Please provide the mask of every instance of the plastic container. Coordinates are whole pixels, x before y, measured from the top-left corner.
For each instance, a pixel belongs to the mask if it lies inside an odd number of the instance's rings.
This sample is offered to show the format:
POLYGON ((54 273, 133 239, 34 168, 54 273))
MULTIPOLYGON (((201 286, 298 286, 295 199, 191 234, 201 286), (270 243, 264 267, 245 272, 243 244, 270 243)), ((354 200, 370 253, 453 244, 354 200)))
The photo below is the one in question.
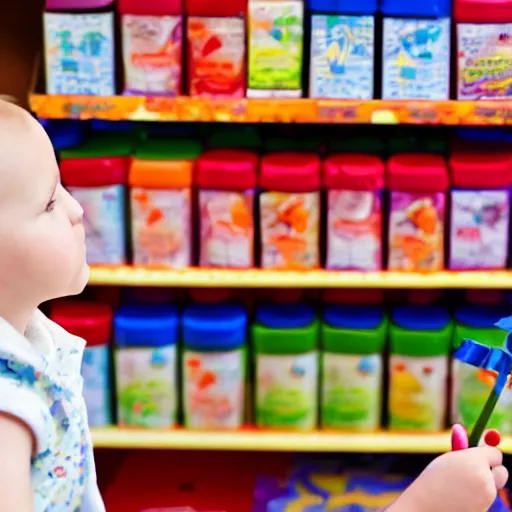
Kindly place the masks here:
POLYGON ((378 8, 378 0, 365 0, 356 3, 345 0, 309 0, 309 7, 313 13, 312 18, 310 70, 310 98, 357 99, 368 100, 373 99, 374 89, 375 14, 378 8))
POLYGON ((187 23, 187 36, 189 52, 188 69, 188 88, 190 96, 197 96, 223 98, 241 98, 245 97, 246 73, 246 64, 245 60, 246 50, 245 19, 238 17, 189 17, 187 23))
POLYGON ((241 17, 247 13, 248 0, 231 0, 228 2, 214 2, 211 0, 184 0, 184 7, 188 16, 203 16, 208 17, 212 16, 219 17, 241 17))
POLYGON ((512 94, 512 88, 509 83, 511 75, 510 40, 512 29, 512 5, 509 1, 497 0, 454 0, 454 18, 456 23, 458 64, 457 75, 457 99, 466 100, 511 98, 512 94))
POLYGON ((263 190, 260 197, 261 237, 261 267, 266 268, 293 269, 310 269, 319 267, 320 263, 319 249, 320 195, 320 179, 321 161, 317 154, 311 153, 280 152, 263 156, 260 168, 259 185, 263 190))
POLYGON ((62 120, 57 121, 50 121, 44 124, 42 124, 51 140, 54 149, 57 153, 61 150, 80 145, 84 142, 85 136, 83 123, 78 123, 74 121, 62 120))
MULTIPOLYGON (((453 359, 452 364, 452 422, 461 422, 468 430, 472 429, 490 394, 495 382, 495 374, 484 369, 480 369, 453 359)), ((457 309, 455 313, 456 322, 453 343, 453 350, 458 349, 464 339, 471 339, 488 346, 502 348, 506 335, 504 331, 495 327, 495 322, 510 315, 510 307, 491 305, 464 305, 457 309)), ((512 392, 510 386, 506 386, 492 415, 488 427, 498 429, 502 435, 512 435, 512 392)))
POLYGON ((82 358, 81 371, 83 379, 83 396, 86 404, 89 427, 104 427, 112 424, 113 418, 112 410, 111 381, 111 361, 110 348, 113 312, 110 307, 104 304, 74 301, 58 301, 52 304, 50 318, 71 334, 83 338, 86 342, 86 347, 82 358))
POLYGON ((124 76, 125 76, 124 87, 125 94, 142 95, 155 95, 176 96, 181 94, 183 41, 183 18, 179 16, 162 16, 131 14, 123 14, 121 18, 123 46, 124 76))
POLYGON ((256 392, 255 405, 256 423, 259 428, 267 428, 308 431, 316 428, 318 407, 319 353, 319 322, 313 309, 304 304, 273 304, 259 307, 256 314, 256 322, 252 327, 255 355, 256 373, 255 380, 256 392))
POLYGON ((392 156, 388 161, 388 177, 387 181, 390 192, 389 249, 388 269, 393 270, 420 271, 440 271, 444 264, 444 232, 446 209, 446 191, 449 185, 449 180, 446 163, 441 156, 428 154, 408 154, 392 156))
POLYGON ((199 263, 200 267, 249 268, 254 265, 254 191, 256 184, 256 172, 258 164, 258 157, 256 153, 242 150, 212 150, 204 153, 198 158, 197 167, 196 182, 199 189, 199 206, 200 250, 199 263))
POLYGON ((382 414, 382 390, 384 365, 383 358, 383 350, 387 335, 387 320, 380 306, 371 306, 331 305, 326 307, 321 326, 321 341, 323 350, 321 375, 322 381, 321 426, 328 429, 375 430, 379 428, 382 414))
POLYGON ((240 305, 233 303, 221 303, 219 304, 196 304, 188 307, 183 314, 183 340, 184 344, 183 365, 183 393, 184 423, 187 428, 198 429, 238 429, 243 425, 244 417, 247 330, 248 318, 246 310, 240 305))
POLYGON ((414 3, 403 0, 382 0, 381 9, 384 17, 383 27, 382 99, 417 99, 440 100, 449 99, 450 73, 450 58, 451 0, 422 0, 414 3))
POLYGON ((107 7, 113 4, 114 0, 45 0, 45 10, 88 10, 99 9, 107 7))
MULTIPOLYGON (((114 22, 113 12, 70 13, 45 12, 43 17, 44 29, 46 71, 46 94, 100 95, 111 96, 115 94, 114 22)), ((105 4, 104 0, 90 3, 92 7, 105 4)), ((72 2, 78 7, 85 2, 72 2)))
POLYGON ((451 194, 450 257, 449 268, 453 270, 504 269, 507 265, 509 241, 510 207, 510 194, 509 190, 512 167, 512 156, 508 154, 487 153, 452 153, 450 160, 451 179, 453 187, 451 194))
POLYGON ((81 205, 84 211, 84 222, 88 264, 126 264, 125 192, 130 158, 131 145, 128 139, 107 136, 102 138, 93 138, 80 146, 60 152, 60 168, 62 181, 70 193, 81 205))
POLYGON ((131 189, 133 262, 137 265, 156 265, 179 269, 190 266, 192 262, 192 242, 191 191, 195 161, 201 152, 201 145, 197 142, 190 140, 149 139, 138 148, 130 170, 129 181, 131 189))
POLYGON ((121 306, 115 315, 114 326, 116 347, 115 354, 118 412, 118 424, 122 427, 164 428, 175 426, 178 400, 177 359, 177 345, 179 338, 179 318, 178 311, 173 305, 133 305, 121 306))
POLYGON ((389 425, 391 429, 415 431, 439 431, 445 426, 448 386, 448 374, 450 347, 453 330, 452 322, 446 309, 436 306, 414 306, 399 306, 393 311, 392 318, 393 322, 390 327, 389 394, 389 425))
POLYGON ((183 13, 182 3, 181 0, 118 0, 118 10, 121 14, 140 15, 165 16, 175 16, 183 13))
POLYGON ((302 1, 292 0, 260 0, 249 2, 248 29, 248 87, 247 96, 255 98, 300 98, 302 94, 302 76, 304 32, 304 6, 302 1))
POLYGON ((328 210, 327 215, 327 245, 326 268, 331 269, 343 269, 375 271, 382 269, 382 220, 381 198, 384 185, 384 163, 379 157, 364 154, 347 153, 329 156, 323 163, 323 184, 327 191, 328 210))

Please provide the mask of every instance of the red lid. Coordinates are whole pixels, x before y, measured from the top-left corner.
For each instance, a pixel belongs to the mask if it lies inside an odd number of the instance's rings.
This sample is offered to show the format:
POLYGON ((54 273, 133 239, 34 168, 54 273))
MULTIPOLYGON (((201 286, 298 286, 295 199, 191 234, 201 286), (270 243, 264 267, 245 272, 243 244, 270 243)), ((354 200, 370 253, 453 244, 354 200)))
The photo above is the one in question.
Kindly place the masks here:
POLYGON ((210 150, 201 154, 196 163, 197 183, 199 187, 210 189, 227 190, 246 190, 256 187, 256 177, 258 162, 258 156, 253 152, 245 150, 239 150, 219 149, 217 150, 210 150))
POLYGON ((216 303, 228 301, 233 299, 234 295, 233 291, 229 289, 225 288, 195 288, 190 290, 190 296, 194 302, 207 303, 216 303))
POLYGON ((280 192, 312 192, 317 191, 320 187, 320 179, 321 161, 319 156, 316 153, 281 152, 268 154, 262 157, 261 163, 259 183, 260 187, 268 190, 280 192))
POLYGON ((331 304, 343 304, 366 305, 370 305, 381 304, 384 300, 384 291, 381 289, 334 289, 326 289, 323 293, 323 302, 331 304))
POLYGON ((121 14, 150 15, 177 15, 183 13, 181 0, 118 0, 118 9, 121 14))
POLYGON ((452 183, 455 187, 470 188, 503 188, 508 186, 511 180, 512 162, 512 153, 507 153, 503 154, 493 153, 455 152, 450 158, 449 162, 452 183))
POLYGON ((105 304, 90 302, 66 301, 58 301, 52 304, 50 318, 69 332, 86 340, 88 346, 95 346, 108 344, 111 338, 111 330, 113 314, 112 309, 105 304))
POLYGON ((466 300, 471 303, 475 304, 484 305, 500 305, 504 303, 506 299, 505 293, 500 290, 470 289, 466 291, 466 300))
POLYGON ((323 167, 323 183, 325 187, 342 190, 362 190, 369 191, 382 189, 384 186, 384 175, 385 169, 383 161, 379 157, 371 155, 354 153, 348 153, 344 154, 338 154, 329 156, 324 162, 323 167))
POLYGON ((116 185, 123 185, 127 183, 130 159, 125 157, 97 157, 93 158, 72 158, 62 160, 60 164, 61 178, 65 186, 86 187, 90 187, 116 185))
POLYGON ((304 290, 299 288, 279 288, 275 289, 271 288, 261 289, 257 296, 259 302, 284 303, 295 303, 299 302, 304 299, 304 290))
POLYGON ((388 186, 390 190, 409 192, 438 192, 445 191, 449 186, 449 179, 446 162, 442 156, 430 154, 403 154, 392 156, 388 161, 388 186))
POLYGON ((424 289, 422 290, 412 290, 408 291, 407 303, 411 304, 426 305, 432 304, 442 298, 444 292, 441 290, 432 290, 424 289))
POLYGON ((512 0, 455 0, 454 5, 454 17, 457 22, 478 23, 508 23, 512 18, 512 0))
POLYGON ((248 0, 221 0, 217 1, 209 0, 184 0, 184 4, 187 15, 192 16, 218 17, 239 16, 244 14, 247 10, 248 0))

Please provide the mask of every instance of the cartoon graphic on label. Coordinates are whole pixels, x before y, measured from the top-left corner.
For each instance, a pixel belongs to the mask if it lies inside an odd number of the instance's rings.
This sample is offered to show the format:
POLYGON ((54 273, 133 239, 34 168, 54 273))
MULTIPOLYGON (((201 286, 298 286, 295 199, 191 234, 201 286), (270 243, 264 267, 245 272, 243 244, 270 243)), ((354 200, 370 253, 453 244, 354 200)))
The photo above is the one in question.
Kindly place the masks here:
POLYGON ((505 24, 457 24, 458 64, 458 84, 457 99, 466 100, 489 99, 499 99, 512 97, 512 23, 505 24))
POLYGON ((379 192, 365 191, 341 191, 333 190, 328 192, 328 215, 327 250, 326 267, 330 269, 352 269, 374 271, 379 270, 382 265, 382 216, 380 196, 379 192))

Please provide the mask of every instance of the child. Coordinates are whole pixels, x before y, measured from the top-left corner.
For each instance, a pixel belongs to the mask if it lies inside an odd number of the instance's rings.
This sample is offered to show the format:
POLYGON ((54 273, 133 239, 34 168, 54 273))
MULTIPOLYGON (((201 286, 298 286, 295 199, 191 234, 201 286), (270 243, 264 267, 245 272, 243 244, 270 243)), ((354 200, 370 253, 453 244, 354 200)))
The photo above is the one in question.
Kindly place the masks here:
MULTIPOLYGON (((28 113, 10 104, 0 103, 0 281, 0 512, 101 512, 105 510, 97 487, 93 454, 81 388, 80 368, 84 341, 69 334, 46 318, 37 308, 43 302, 60 297, 80 293, 88 281, 88 268, 86 264, 82 209, 60 184, 59 173, 51 144, 43 129, 28 113)), ((497 490, 504 486, 508 476, 499 450, 489 447, 480 447, 446 454, 436 459, 387 511, 392 512, 486 512, 496 498, 497 490)))

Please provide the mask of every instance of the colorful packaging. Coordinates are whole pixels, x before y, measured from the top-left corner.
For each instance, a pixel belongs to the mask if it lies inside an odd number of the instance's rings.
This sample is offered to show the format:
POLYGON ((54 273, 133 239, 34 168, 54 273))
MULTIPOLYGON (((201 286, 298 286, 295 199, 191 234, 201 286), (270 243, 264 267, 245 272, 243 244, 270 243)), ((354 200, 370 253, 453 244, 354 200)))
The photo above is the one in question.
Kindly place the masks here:
POLYGON ((118 424, 123 427, 166 428, 175 426, 177 410, 177 344, 179 336, 179 318, 178 311, 174 306, 152 304, 146 305, 121 306, 114 317, 114 327, 116 347, 115 353, 118 415, 118 424))
POLYGON ((201 144, 188 140, 149 139, 138 148, 130 170, 129 181, 131 188, 133 261, 135 265, 156 265, 179 269, 190 266, 192 259, 192 246, 191 191, 195 161, 201 152, 201 144))
POLYGON ((110 353, 111 329, 113 313, 109 306, 104 304, 72 301, 59 301, 52 304, 50 318, 71 334, 85 339, 87 344, 83 356, 81 370, 83 381, 83 395, 87 410, 88 421, 90 427, 104 427, 110 425, 113 421, 110 371, 111 367, 110 353))
POLYGON ((300 98, 302 94, 303 39, 304 7, 302 1, 292 0, 249 0, 249 28, 248 87, 247 96, 258 98, 279 97, 300 98))
POLYGON ((197 304, 189 306, 185 311, 183 317, 183 339, 184 343, 183 366, 183 391, 184 423, 187 428, 198 429, 239 429, 244 423, 244 402, 246 366, 246 349, 248 316, 246 310, 240 305, 233 303, 220 303, 218 304, 197 304))
POLYGON ((410 99, 443 100, 449 99, 450 75, 450 31, 451 23, 448 16, 437 19, 430 19, 384 18, 383 27, 382 99, 388 100, 399 99, 410 99))
POLYGON ((120 14, 162 16, 174 16, 182 14, 183 10, 181 0, 117 0, 118 8, 120 14))
POLYGON ((254 265, 254 191, 256 184, 256 172, 258 164, 258 157, 256 153, 242 150, 210 150, 200 156, 197 163, 196 181, 199 188, 200 251, 199 262, 200 267, 249 268, 254 265))
POLYGON ((332 429, 375 430, 380 426, 382 411, 383 351, 387 333, 387 321, 381 308, 377 306, 366 306, 332 305, 325 308, 320 334, 323 351, 322 363, 321 424, 323 428, 332 429))
POLYGON ((274 304, 259 307, 256 314, 256 322, 252 327, 256 363, 256 376, 255 380, 256 392, 255 404, 256 422, 258 427, 306 431, 317 427, 319 361, 318 347, 319 323, 312 308, 303 304, 274 304))
POLYGON ((444 264, 444 234, 446 203, 446 190, 449 184, 448 175, 445 161, 441 156, 429 154, 404 154, 391 157, 388 162, 388 184, 390 191, 389 250, 388 269, 393 270, 420 271, 440 271, 444 264))
POLYGON ((124 70, 125 76, 125 94, 146 95, 150 94, 176 96, 181 93, 182 53, 183 49, 182 38, 182 25, 183 21, 181 16, 154 16, 125 14, 121 16, 122 26, 124 70))
POLYGON ((232 98, 241 98, 245 96, 245 77, 246 71, 245 56, 246 52, 245 27, 245 22, 243 18, 228 17, 224 18, 211 17, 207 18, 189 17, 187 24, 187 34, 189 49, 188 74, 188 84, 190 96, 198 96, 232 98))
POLYGON ((214 2, 211 0, 184 0, 184 5, 185 11, 189 16, 222 17, 242 17, 247 11, 248 0, 231 0, 224 2, 214 2))
POLYGON ((326 268, 376 271, 382 269, 382 217, 381 196, 384 185, 384 164, 381 159, 375 156, 353 153, 331 155, 323 162, 323 184, 328 190, 327 233, 327 245, 326 268))
POLYGON ((44 12, 44 30, 46 65, 46 94, 70 94, 99 95, 110 96, 115 94, 114 26, 113 12, 102 13, 68 14, 44 12))
MULTIPOLYGON (((452 402, 451 421, 463 424, 468 430, 472 429, 490 394, 496 379, 496 373, 465 364, 454 358, 452 362, 452 402)), ((493 325, 502 318, 510 315, 510 309, 504 306, 488 305, 466 305, 457 309, 455 313, 456 322, 453 343, 454 350, 458 349, 464 339, 471 339, 488 346, 496 348, 502 348, 504 340, 504 332, 493 325)), ((510 385, 506 386, 492 415, 488 427, 498 429, 502 435, 512 435, 512 391, 510 385)))
POLYGON ((392 318, 393 322, 390 329, 389 394, 389 425, 391 429, 417 431, 440 431, 445 425, 447 401, 449 356, 453 327, 447 310, 438 306, 426 306, 412 305, 398 307, 393 311, 392 318))
POLYGON ((374 14, 369 15, 350 16, 346 15, 312 15, 312 22, 310 68, 310 98, 355 99, 368 100, 373 99, 374 89, 373 77, 374 73, 374 48, 375 44, 374 25, 374 14))
POLYGON ((70 193, 80 204, 84 211, 84 223, 88 264, 99 264, 118 265, 126 263, 125 191, 131 150, 131 143, 125 138, 104 136, 89 139, 86 143, 78 147, 61 151, 60 155, 61 161, 60 166, 62 182, 70 193))
POLYGON ((468 153, 452 153, 450 164, 452 184, 455 188, 451 193, 450 259, 449 268, 453 270, 486 269, 503 269, 507 267, 510 215, 510 198, 509 189, 512 166, 512 156, 508 154, 466 152, 468 153))
POLYGON ((318 155, 311 153, 300 153, 283 152, 265 155, 262 159, 258 186, 265 190, 260 197, 261 237, 261 267, 266 268, 295 269, 310 269, 320 267, 319 246, 320 198, 320 171, 321 163, 318 155))

